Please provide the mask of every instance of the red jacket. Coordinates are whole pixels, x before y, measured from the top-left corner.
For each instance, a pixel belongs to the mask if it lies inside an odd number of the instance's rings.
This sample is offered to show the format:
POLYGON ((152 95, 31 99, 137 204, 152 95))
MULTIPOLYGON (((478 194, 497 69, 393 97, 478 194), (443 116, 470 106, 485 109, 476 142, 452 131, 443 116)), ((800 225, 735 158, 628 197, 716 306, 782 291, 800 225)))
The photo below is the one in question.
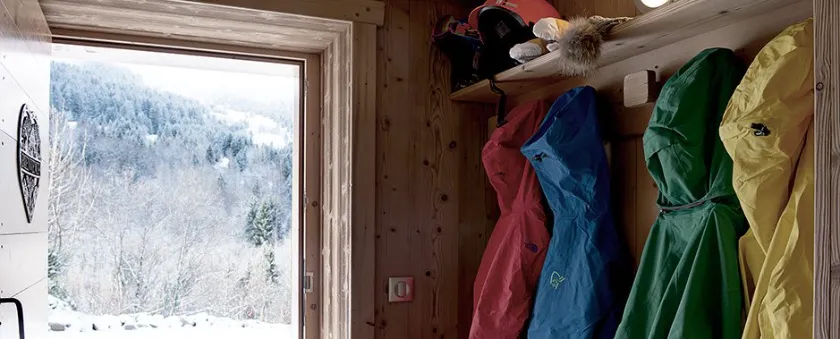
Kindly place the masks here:
POLYGON ((520 152, 520 148, 538 129, 548 110, 543 100, 517 106, 507 116, 507 123, 495 130, 482 152, 485 169, 497 193, 501 215, 491 235, 480 265, 474 287, 474 310, 470 332, 470 339, 518 339, 531 313, 535 290, 545 258, 550 237, 546 225, 546 217, 542 202, 542 194, 537 177, 529 162, 520 152))

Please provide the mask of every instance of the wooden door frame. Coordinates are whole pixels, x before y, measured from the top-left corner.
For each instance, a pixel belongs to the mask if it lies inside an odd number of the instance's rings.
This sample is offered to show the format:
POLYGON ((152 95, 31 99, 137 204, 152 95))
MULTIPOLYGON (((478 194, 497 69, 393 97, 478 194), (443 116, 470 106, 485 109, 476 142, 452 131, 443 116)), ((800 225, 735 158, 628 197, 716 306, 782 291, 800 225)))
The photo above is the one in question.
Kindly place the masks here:
POLYGON ((840 141, 840 75, 840 44, 837 40, 837 33, 840 29, 840 4, 835 0, 814 0, 815 38, 815 142, 816 149, 815 168, 815 200, 814 323, 814 339, 840 339, 840 210, 837 205, 840 201, 840 161, 838 145, 840 141))
POLYGON ((307 266, 302 274, 311 276, 312 291, 304 294, 302 300, 302 338, 374 338, 374 257, 376 82, 376 25, 368 23, 345 22, 345 29, 319 53, 312 54, 185 40, 73 29, 53 29, 53 42, 134 49, 274 62, 303 62, 306 82, 300 87, 303 93, 302 112, 299 121, 303 134, 295 140, 300 142, 298 162, 304 165, 300 171, 302 186, 298 191, 300 214, 305 231, 301 239, 307 266))

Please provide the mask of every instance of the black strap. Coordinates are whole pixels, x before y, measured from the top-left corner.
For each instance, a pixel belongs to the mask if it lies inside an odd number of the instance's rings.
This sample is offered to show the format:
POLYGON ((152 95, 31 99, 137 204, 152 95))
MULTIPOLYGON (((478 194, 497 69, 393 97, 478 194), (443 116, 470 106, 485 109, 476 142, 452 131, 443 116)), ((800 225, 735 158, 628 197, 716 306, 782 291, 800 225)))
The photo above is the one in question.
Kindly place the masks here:
POLYGON ((497 106, 497 128, 502 126, 507 123, 505 118, 506 114, 506 95, 504 91, 496 85, 496 81, 493 78, 489 79, 490 83, 490 87, 491 91, 501 96, 500 97, 497 106))
POLYGON ((10 303, 14 304, 16 309, 19 335, 19 339, 25 339, 24 316, 22 304, 18 299, 12 298, 0 298, 0 304, 10 303))

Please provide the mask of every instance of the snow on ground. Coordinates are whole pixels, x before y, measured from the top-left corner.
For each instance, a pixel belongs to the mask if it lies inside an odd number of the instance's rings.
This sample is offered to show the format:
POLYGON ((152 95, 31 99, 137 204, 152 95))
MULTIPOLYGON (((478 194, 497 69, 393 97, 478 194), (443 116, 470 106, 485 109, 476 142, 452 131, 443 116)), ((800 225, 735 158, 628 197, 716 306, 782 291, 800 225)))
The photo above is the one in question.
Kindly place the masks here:
POLYGON ((163 315, 143 313, 139 314, 107 315, 90 315, 75 311, 71 305, 64 301, 48 295, 49 305, 48 325, 50 329, 44 337, 36 336, 37 339, 188 339, 192 338, 217 339, 245 338, 250 339, 290 339, 297 338, 297 330, 293 325, 264 323, 256 320, 238 320, 213 316, 206 313, 165 317, 163 315))
POLYGON ((187 328, 144 328, 131 331, 126 330, 106 331, 76 332, 47 332, 47 336, 43 339, 188 339, 192 338, 209 339, 229 339, 236 338, 259 339, 290 339, 297 338, 295 329, 290 325, 275 325, 271 328, 227 328, 207 327, 203 328, 199 327, 187 328))

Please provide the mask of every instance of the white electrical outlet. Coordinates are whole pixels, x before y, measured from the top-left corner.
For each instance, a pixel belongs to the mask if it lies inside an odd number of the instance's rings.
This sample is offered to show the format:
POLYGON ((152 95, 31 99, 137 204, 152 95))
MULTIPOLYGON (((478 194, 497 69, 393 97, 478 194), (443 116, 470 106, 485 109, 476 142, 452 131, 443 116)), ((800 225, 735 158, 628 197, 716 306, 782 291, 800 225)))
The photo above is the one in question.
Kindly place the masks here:
POLYGON ((389 277, 389 302, 408 302, 413 301, 414 297, 414 277, 389 277))

